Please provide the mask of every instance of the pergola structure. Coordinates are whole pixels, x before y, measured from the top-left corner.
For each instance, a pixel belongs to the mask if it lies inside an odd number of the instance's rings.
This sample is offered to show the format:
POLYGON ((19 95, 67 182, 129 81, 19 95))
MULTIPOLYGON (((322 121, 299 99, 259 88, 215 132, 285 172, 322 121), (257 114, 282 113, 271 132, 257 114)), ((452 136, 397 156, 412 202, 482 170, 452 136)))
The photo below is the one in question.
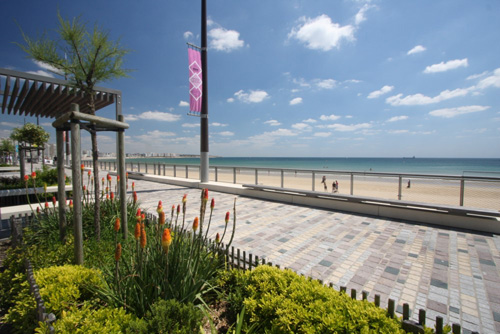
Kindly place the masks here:
MULTIPOLYGON (((82 242, 81 238, 77 241, 77 234, 81 234, 81 198, 76 195, 81 194, 80 183, 81 174, 80 167, 80 154, 81 150, 80 135, 80 126, 90 131, 117 131, 118 171, 119 175, 125 175, 124 130, 129 127, 123 120, 121 100, 121 91, 99 87, 95 87, 95 106, 97 111, 112 104, 116 105, 116 121, 92 115, 84 93, 74 88, 69 81, 21 72, 0 68, 0 109, 2 114, 42 117, 56 119, 53 123, 56 130, 58 180, 64 180, 64 150, 63 135, 64 131, 71 130, 72 158, 72 168, 74 203, 75 212, 80 212, 79 222, 75 221, 75 256, 77 263, 83 263, 83 253, 77 254, 77 242, 82 242)), ((58 191, 60 226, 61 236, 65 233, 65 215, 66 199, 64 182, 58 182, 58 191)), ((121 217, 122 229, 125 238, 127 231, 126 188, 126 178, 121 176, 120 182, 121 217)))

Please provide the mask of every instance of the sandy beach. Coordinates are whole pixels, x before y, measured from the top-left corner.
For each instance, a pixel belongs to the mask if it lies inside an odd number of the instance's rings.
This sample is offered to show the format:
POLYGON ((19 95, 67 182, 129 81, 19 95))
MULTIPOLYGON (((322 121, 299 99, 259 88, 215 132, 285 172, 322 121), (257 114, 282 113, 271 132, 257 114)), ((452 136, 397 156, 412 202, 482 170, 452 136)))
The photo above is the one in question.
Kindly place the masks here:
MULTIPOLYGON (((347 174, 339 174, 326 172, 314 174, 314 191, 332 193, 332 182, 337 181, 339 185, 338 194, 350 195, 352 185, 352 195, 382 198, 394 200, 398 200, 399 182, 398 177, 387 177, 354 175, 351 186, 351 176, 347 174), (326 191, 321 181, 323 176, 326 176, 326 191)), ((401 194, 401 200, 456 206, 460 206, 460 181, 428 178, 406 178, 402 179, 401 194), (408 181, 410 181, 410 186, 408 189, 408 181)), ((210 170, 210 181, 244 184, 256 184, 281 187, 281 171, 260 169, 256 178, 255 169, 236 168, 236 178, 232 168, 227 168, 217 168, 217 178, 214 170, 210 170)), ((480 181, 466 181, 464 185, 464 206, 478 208, 500 210, 500 183, 480 181)), ((283 187, 288 188, 313 191, 313 178, 310 172, 285 172, 283 174, 283 187)), ((199 171, 197 167, 191 167, 187 169, 183 166, 176 169, 175 175, 182 178, 199 179, 199 171)), ((147 173, 152 174, 154 173, 167 176, 174 176, 174 170, 172 166, 160 167, 149 164, 147 173)), ((141 164, 141 172, 146 172, 145 165, 141 164)), ((134 171, 138 169, 135 164, 134 171)))

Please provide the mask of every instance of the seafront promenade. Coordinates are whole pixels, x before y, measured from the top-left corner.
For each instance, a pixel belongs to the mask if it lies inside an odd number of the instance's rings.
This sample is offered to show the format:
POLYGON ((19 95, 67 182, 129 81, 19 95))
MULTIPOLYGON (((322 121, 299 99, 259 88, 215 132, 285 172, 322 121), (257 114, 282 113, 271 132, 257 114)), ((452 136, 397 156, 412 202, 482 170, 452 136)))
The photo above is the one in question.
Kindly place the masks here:
MULTIPOLYGON (((396 300, 397 310, 401 315, 403 302, 410 305, 411 319, 418 320, 418 309, 427 309, 427 325, 433 327, 436 316, 443 316, 445 323, 460 323, 465 332, 476 331, 483 333, 500 333, 500 236, 438 227, 401 220, 396 220, 262 200, 220 192, 210 191, 210 198, 214 198, 216 203, 212 221, 211 234, 223 231, 225 213, 232 210, 236 198, 237 226, 233 246, 271 262, 316 279, 321 279, 327 284, 332 283, 337 290, 342 286, 347 287, 348 293, 352 289, 369 292, 368 300, 373 301, 375 293, 381 295, 381 307, 386 307, 388 298, 396 300)), ((186 220, 189 224, 199 212, 200 190, 195 188, 131 179, 128 187, 133 182, 142 208, 154 213, 159 199, 161 200, 169 218, 169 207, 180 204, 183 195, 187 193, 188 205, 186 220)))

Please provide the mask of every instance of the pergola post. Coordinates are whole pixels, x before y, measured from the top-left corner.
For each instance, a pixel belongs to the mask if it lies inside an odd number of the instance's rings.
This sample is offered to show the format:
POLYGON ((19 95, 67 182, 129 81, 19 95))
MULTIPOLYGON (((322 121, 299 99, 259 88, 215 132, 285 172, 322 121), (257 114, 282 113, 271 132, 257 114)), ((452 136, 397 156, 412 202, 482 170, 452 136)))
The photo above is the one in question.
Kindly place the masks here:
MULTIPOLYGON (((74 251, 76 264, 82 265, 84 257, 83 254, 83 244, 82 221, 82 202, 81 173, 80 165, 81 163, 81 151, 80 128, 80 124, 78 120, 71 120, 71 141, 72 163, 73 194, 73 202, 74 246, 75 246, 74 251)), ((72 111, 78 111, 79 108, 77 104, 72 104, 72 111)))
MULTIPOLYGON (((127 192, 126 185, 127 181, 126 179, 125 156, 125 132, 123 128, 117 132, 117 136, 118 166, 118 175, 120 175, 120 198, 121 220, 121 224, 123 236, 123 239, 127 239, 128 232, 127 215, 127 192)), ((124 118, 121 114, 116 116, 119 122, 123 122, 124 118)))
POLYGON ((65 180, 64 157, 64 131, 61 129, 57 129, 56 132, 57 161, 58 181, 58 201, 59 223, 60 241, 65 243, 66 239, 66 203, 65 180))

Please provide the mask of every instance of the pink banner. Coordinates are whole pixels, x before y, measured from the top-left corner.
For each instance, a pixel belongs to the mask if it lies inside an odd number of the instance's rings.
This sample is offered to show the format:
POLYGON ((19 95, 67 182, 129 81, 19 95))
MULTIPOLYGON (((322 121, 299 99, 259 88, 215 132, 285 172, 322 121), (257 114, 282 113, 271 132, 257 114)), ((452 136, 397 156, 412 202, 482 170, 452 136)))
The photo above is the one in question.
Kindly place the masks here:
POLYGON ((199 51, 188 47, 189 71, 189 83, 190 105, 190 111, 200 113, 202 104, 202 75, 201 56, 199 51))

